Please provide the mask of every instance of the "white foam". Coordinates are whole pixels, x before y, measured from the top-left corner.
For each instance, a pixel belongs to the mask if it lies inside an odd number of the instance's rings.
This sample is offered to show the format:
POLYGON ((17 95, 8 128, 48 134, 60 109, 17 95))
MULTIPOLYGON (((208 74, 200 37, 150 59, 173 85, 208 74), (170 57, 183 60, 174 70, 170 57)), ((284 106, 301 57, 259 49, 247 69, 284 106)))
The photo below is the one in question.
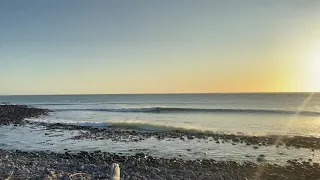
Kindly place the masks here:
POLYGON ((155 131, 194 131, 196 132, 208 130, 202 127, 181 124, 169 125, 159 123, 155 123, 144 121, 138 121, 134 120, 130 121, 131 120, 125 121, 112 121, 102 122, 82 121, 62 120, 53 120, 43 119, 37 118, 39 119, 28 119, 29 121, 47 123, 53 124, 56 123, 71 125, 81 126, 96 127, 112 127, 134 129, 140 130, 155 131))

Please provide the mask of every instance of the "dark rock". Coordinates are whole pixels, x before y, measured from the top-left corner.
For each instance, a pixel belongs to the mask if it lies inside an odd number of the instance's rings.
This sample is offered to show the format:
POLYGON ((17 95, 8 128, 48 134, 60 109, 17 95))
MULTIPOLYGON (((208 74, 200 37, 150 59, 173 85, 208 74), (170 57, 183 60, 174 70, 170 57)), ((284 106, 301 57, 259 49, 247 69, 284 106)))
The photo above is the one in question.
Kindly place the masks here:
POLYGON ((24 119, 27 118, 37 117, 41 115, 47 115, 49 111, 49 110, 37 108, 30 107, 23 105, 0 105, 0 125, 17 124, 22 124, 24 119))
POLYGON ((146 158, 147 156, 143 153, 137 153, 135 156, 135 157, 140 158, 146 158))

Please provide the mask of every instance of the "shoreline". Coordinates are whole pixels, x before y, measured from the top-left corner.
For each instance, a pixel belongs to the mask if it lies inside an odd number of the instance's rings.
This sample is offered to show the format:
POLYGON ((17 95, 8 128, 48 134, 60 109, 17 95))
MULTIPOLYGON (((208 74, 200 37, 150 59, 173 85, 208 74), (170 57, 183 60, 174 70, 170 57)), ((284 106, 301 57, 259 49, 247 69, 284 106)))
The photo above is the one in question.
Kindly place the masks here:
POLYGON ((57 123, 50 124, 46 123, 33 122, 27 121, 30 124, 40 125, 45 127, 49 130, 53 129, 70 130, 80 130, 81 134, 73 137, 74 140, 88 139, 95 140, 107 140, 105 139, 117 140, 122 139, 119 137, 125 137, 124 142, 135 142, 147 139, 152 137, 159 140, 168 139, 179 139, 185 141, 196 139, 207 139, 211 138, 211 141, 215 141, 215 143, 238 143, 244 144, 247 146, 253 145, 255 148, 259 148, 259 146, 269 146, 273 145, 278 146, 282 146, 300 148, 309 148, 313 150, 320 149, 320 138, 315 137, 301 136, 282 136, 278 135, 258 136, 235 135, 231 134, 223 134, 211 132, 199 132, 167 131, 158 132, 152 131, 144 131, 133 129, 128 128, 106 127, 101 128, 97 127, 83 126, 72 125, 57 123))
MULTIPOLYGON (((98 150, 93 152, 83 151, 77 153, 69 151, 64 152, 38 151, 5 150, 0 148, 0 179, 12 178, 13 179, 62 179, 66 178, 79 179, 110 179, 110 170, 112 163, 119 163, 121 171, 121 179, 215 179, 219 180, 226 179, 294 179, 305 179, 316 180, 320 175, 320 167, 319 163, 308 161, 300 161, 296 159, 288 160, 286 165, 271 164, 264 160, 264 155, 262 154, 258 157, 257 162, 219 161, 212 159, 207 159, 185 160, 178 158, 157 158, 138 151, 135 155, 124 156, 119 154, 112 154, 98 150)), ((241 143, 247 146, 253 146, 256 150, 261 146, 281 146, 301 148, 309 148, 313 151, 320 148, 320 138, 298 136, 294 137, 280 136, 253 136, 235 135, 200 132, 183 132, 179 131, 161 132, 141 131, 130 129, 112 127, 100 128, 62 124, 58 123, 52 124, 34 122, 23 119, 28 118, 37 117, 48 114, 51 110, 18 105, 0 105, 0 126, 5 126, 11 124, 15 126, 22 126, 30 124, 42 126, 49 130, 77 130, 81 133, 72 137, 71 140, 90 139, 95 140, 108 139, 116 141, 133 142, 141 141, 152 137, 159 140, 168 139, 178 139, 183 141, 187 141, 197 139, 210 139, 214 143, 226 143, 237 144, 241 143)))

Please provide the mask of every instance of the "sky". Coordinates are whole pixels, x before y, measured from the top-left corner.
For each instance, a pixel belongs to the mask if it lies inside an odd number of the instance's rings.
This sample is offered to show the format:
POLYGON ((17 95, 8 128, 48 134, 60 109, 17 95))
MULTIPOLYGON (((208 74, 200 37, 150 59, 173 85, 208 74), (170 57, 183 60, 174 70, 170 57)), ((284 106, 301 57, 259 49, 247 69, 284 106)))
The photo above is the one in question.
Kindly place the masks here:
POLYGON ((96 0, 91 1, 83 0, 0 0, 0 94, 101 94, 144 93, 217 93, 240 92, 301 92, 320 91, 320 0, 226 0, 222 1, 208 0, 161 0, 157 1, 141 0, 116 0, 112 1, 96 0))

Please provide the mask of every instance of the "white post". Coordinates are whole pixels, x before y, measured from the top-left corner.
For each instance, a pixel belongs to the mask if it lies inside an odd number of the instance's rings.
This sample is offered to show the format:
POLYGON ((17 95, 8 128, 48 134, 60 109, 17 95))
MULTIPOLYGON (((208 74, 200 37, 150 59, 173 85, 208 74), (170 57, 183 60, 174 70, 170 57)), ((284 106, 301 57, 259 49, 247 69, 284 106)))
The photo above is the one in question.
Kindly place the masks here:
POLYGON ((119 164, 115 163, 113 163, 111 167, 111 180, 120 180, 120 169, 119 164))

